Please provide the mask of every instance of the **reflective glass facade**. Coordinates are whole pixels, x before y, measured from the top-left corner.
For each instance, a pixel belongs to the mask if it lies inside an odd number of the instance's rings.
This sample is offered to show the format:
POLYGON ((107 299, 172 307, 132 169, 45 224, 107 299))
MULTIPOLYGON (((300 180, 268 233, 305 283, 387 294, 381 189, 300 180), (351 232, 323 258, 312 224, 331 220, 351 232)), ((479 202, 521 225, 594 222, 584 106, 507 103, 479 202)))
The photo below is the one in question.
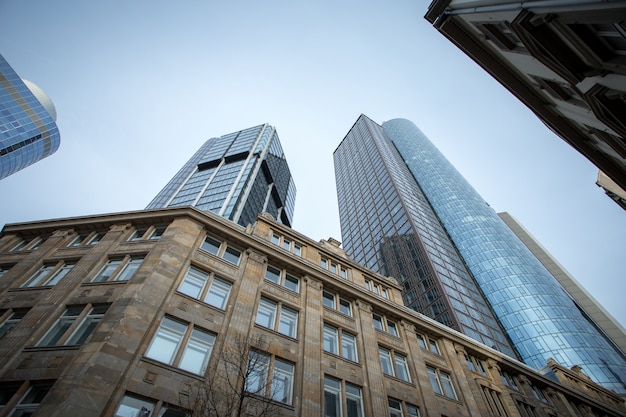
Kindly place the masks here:
POLYGON ((252 224, 259 213, 266 212, 271 214, 279 221, 290 226, 293 219, 296 189, 275 128, 265 124, 207 140, 203 145, 153 200, 146 209, 182 206, 193 206, 201 210, 211 211, 242 225, 252 224))
POLYGON ((626 393, 626 361, 584 316, 558 282, 505 224, 494 211, 413 123, 401 118, 385 122, 382 127, 385 136, 393 143, 415 179, 414 187, 421 189, 463 259, 524 362, 538 369, 544 367, 549 357, 566 366, 580 365, 593 380, 619 393, 626 393))
POLYGON ((404 288, 403 293, 405 304, 411 308, 511 356, 516 356, 502 329, 431 207, 400 156, 379 125, 362 115, 335 151, 334 158, 343 246, 353 259, 373 270, 396 278, 404 288))
POLYGON ((48 97, 44 93, 31 83, 39 97, 37 97, 19 76, 14 71, 4 58, 0 54, 0 180, 54 153, 60 145, 60 135, 55 121, 56 115, 54 108, 48 97), (48 108, 46 109, 40 100, 44 101, 48 108))

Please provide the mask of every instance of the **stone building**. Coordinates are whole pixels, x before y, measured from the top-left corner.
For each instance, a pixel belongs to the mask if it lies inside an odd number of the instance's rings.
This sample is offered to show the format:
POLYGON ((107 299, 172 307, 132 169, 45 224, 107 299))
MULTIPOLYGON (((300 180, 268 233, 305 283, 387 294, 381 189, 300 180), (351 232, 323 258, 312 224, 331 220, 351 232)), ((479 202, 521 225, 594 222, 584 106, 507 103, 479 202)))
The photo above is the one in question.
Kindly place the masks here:
POLYGON ((245 228, 211 213, 189 208, 174 208, 90 216, 6 225, 0 235, 0 404, 0 416, 185 416, 192 388, 219 371, 223 352, 243 337, 266 342, 256 354, 265 368, 258 374, 270 384, 258 397, 268 396, 282 416, 524 416, 626 416, 623 398, 593 383, 579 368, 569 370, 551 361, 543 374, 403 306, 396 280, 373 273, 348 258, 334 239, 317 243, 264 215, 245 228))

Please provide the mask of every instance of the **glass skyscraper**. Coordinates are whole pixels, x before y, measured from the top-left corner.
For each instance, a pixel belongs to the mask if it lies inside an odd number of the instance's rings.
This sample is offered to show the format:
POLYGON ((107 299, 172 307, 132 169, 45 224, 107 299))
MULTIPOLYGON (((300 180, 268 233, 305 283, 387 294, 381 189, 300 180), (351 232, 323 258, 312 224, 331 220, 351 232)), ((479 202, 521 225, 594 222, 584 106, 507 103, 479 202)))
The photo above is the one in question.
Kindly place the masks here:
POLYGON ((169 182, 147 207, 147 209, 183 206, 193 206, 201 210, 213 212, 244 226, 253 222, 258 214, 265 212, 272 214, 277 220, 289 226, 292 224, 296 190, 286 159, 275 128, 267 124, 264 124, 207 140, 193 156, 169 182))
POLYGON ((56 122, 56 111, 52 102, 46 94, 36 85, 19 77, 5 59, 0 54, 0 180, 52 154, 60 147, 60 135, 56 122))
MULTIPOLYGON (((385 274, 396 277, 404 287, 406 304, 444 323, 428 306, 428 288, 436 287, 454 326, 475 339, 468 326, 455 325, 467 323, 467 316, 474 317, 475 306, 485 304, 492 311, 522 360, 529 365, 541 369, 550 357, 567 366, 580 365, 593 380, 620 393, 626 393, 626 360, 584 316, 563 288, 519 239, 413 123, 402 119, 391 120, 381 126, 362 115, 334 153, 342 235, 345 250, 357 260, 385 274), (428 272, 437 285, 422 285, 428 272), (404 241, 412 244, 395 245, 391 242, 404 241)), ((487 320, 476 320, 476 324, 488 324, 487 320)))

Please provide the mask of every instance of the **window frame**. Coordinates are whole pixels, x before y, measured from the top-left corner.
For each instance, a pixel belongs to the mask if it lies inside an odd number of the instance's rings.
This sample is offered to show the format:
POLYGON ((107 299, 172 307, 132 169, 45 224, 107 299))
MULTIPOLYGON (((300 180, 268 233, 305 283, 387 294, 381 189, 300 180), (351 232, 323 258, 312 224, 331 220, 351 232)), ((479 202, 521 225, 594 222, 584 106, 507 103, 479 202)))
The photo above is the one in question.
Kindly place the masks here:
POLYGON ((437 340, 430 337, 429 335, 421 333, 416 333, 417 338, 419 347, 424 350, 440 356, 441 356, 441 351, 438 344, 437 340))
POLYGON ((299 311, 295 309, 286 306, 281 302, 277 302, 271 299, 264 297, 260 297, 257 309, 257 313, 255 319, 255 324, 272 331, 293 339, 297 339, 298 333, 299 311), (265 317, 259 315, 262 308, 268 309, 266 311, 272 313, 268 316, 267 325, 260 321, 259 317, 265 317), (284 319, 289 319, 288 328, 293 331, 287 333, 281 330, 285 322, 284 319), (287 312, 291 317, 286 316, 283 312, 287 312))
POLYGON ((76 264, 76 261, 69 261, 61 260, 54 263, 45 263, 24 282, 20 286, 19 288, 27 288, 50 287, 55 285, 72 271, 76 264))
POLYGON ((297 241, 287 237, 272 230, 272 235, 270 241, 275 245, 297 256, 302 256, 302 251, 303 245, 298 242, 297 241))
POLYGON ((267 262, 264 275, 264 280, 268 281, 274 284, 282 287, 299 295, 300 291, 300 278, 294 274, 290 273, 284 268, 280 268, 267 262), (276 282, 272 279, 268 278, 268 273, 270 272, 270 268, 276 271, 278 273, 274 273, 277 277, 276 282), (291 286, 286 283, 290 282, 291 286))
POLYGON ((130 280, 136 273, 145 259, 145 255, 128 255, 121 257, 114 257, 108 258, 107 262, 102 266, 96 275, 92 278, 91 283, 120 282, 125 282, 130 280), (104 275, 104 272, 112 266, 116 266, 112 270, 109 275, 104 275))
POLYGON ((1 339, 10 333, 19 323, 28 312, 31 309, 27 308, 9 308, 0 315, 0 339, 1 339))
POLYGON ((355 363, 358 363, 358 353, 357 336, 349 332, 345 332, 342 328, 334 326, 324 322, 322 330, 323 348, 324 352, 334 355, 355 363), (326 349, 327 340, 333 342, 331 346, 334 350, 334 351, 326 349))
POLYGON ((83 305, 68 305, 63 312, 48 329, 40 339, 35 346, 48 348, 64 346, 79 346, 84 345, 95 330, 106 314, 110 305, 105 303, 99 304, 89 304, 83 305), (67 315, 71 310, 78 314, 67 315), (78 340, 83 340, 79 343, 69 343, 78 340))
POLYGON ((364 417, 363 391, 361 386, 355 385, 343 380, 325 374, 323 382, 323 402, 324 416, 329 417, 364 417), (334 411, 331 415, 328 408, 329 404, 328 399, 330 395, 334 395, 334 411), (357 404, 356 413, 351 412, 352 408, 349 403, 352 402, 357 404))
POLYGON ((374 327, 376 330, 384 332, 390 335, 395 337, 400 338, 400 333, 396 321, 390 320, 384 315, 382 314, 373 313, 372 316, 374 323, 374 327), (380 322, 380 326, 376 325, 380 322), (381 320, 377 320, 376 318, 377 317, 381 320))
POLYGON ((388 288, 381 284, 375 281, 370 279, 366 279, 365 281, 365 285, 366 289, 373 293, 386 299, 390 299, 389 295, 389 291, 388 288))
POLYGON ((241 262, 243 251, 235 246, 231 245, 228 241, 210 234, 207 234, 202 241, 199 249, 205 252, 221 259, 234 266, 238 266, 241 262), (232 261, 236 258, 236 262, 232 261), (219 242, 219 245, 214 245, 219 242), (207 241, 213 241, 210 243, 207 241), (236 252, 236 255, 232 252, 236 252))
POLYGON ((144 354, 144 357, 167 365, 183 371, 202 376, 206 373, 215 343, 217 334, 197 326, 193 324, 168 315, 165 315, 160 321, 144 354), (190 369, 186 364, 187 362, 186 355, 201 352, 204 348, 204 356, 200 364, 200 368, 196 370, 190 369), (156 347, 160 340, 170 344, 169 351, 167 351, 162 347, 156 347), (169 359, 165 360, 160 356, 169 353, 169 359), (211 341, 201 340, 200 336, 207 337, 211 341), (165 327, 166 320, 171 327, 165 327), (153 347, 155 351, 151 353, 153 347), (173 348, 170 346, 174 343, 173 348), (178 340, 175 336, 179 336, 178 340))
POLYGON ((322 303, 324 307, 329 308, 349 317, 353 317, 352 303, 339 295, 328 290, 322 290, 322 303), (325 301, 331 299, 332 296, 332 306, 325 301))
POLYGON ((224 311, 228 305, 229 298, 232 290, 233 284, 232 282, 219 276, 213 272, 209 272, 190 264, 177 289, 177 292, 224 311), (226 293, 221 299, 220 305, 209 300, 212 295, 216 296, 220 295, 213 291, 217 282, 217 288, 226 293), (190 290, 188 293, 182 290, 186 283, 190 288, 198 288, 198 283, 202 283, 198 290, 197 295, 193 295, 190 290), (192 283, 191 280, 196 280, 196 284, 192 283), (224 290, 227 285, 228 287, 227 291, 224 290))
POLYGON ((383 346, 379 346, 379 357, 381 364, 381 368, 384 375, 392 377, 401 380, 405 382, 412 383, 407 357, 406 355, 396 352, 395 349, 390 349, 383 346), (389 361, 385 367, 385 363, 384 358, 389 361), (391 371, 389 372, 384 371, 386 367, 391 371))
POLYGON ((433 390, 435 394, 441 396, 454 400, 458 400, 458 398, 451 375, 451 374, 446 371, 441 370, 433 366, 427 365, 427 373, 433 390), (445 381, 447 384, 442 383, 445 381), (451 388, 449 390, 445 388, 451 388))
POLYGON ((251 349, 248 355, 247 371, 248 377, 245 382, 244 389, 251 394, 260 396, 278 402, 289 405, 293 405, 295 374, 295 370, 296 364, 270 353, 251 349), (281 392, 285 393, 285 390, 280 390, 276 385, 282 376, 282 381, 287 380, 289 384, 282 384, 282 388, 287 387, 287 395, 281 399, 275 397, 281 392), (286 370, 290 367, 290 371, 286 370))
POLYGON ((81 233, 74 237, 67 246, 70 247, 75 247, 90 246, 95 245, 101 241, 106 234, 106 232, 91 232, 89 233, 81 233))
POLYGON ((389 415, 391 417, 420 417, 419 407, 394 398, 388 397, 389 415))

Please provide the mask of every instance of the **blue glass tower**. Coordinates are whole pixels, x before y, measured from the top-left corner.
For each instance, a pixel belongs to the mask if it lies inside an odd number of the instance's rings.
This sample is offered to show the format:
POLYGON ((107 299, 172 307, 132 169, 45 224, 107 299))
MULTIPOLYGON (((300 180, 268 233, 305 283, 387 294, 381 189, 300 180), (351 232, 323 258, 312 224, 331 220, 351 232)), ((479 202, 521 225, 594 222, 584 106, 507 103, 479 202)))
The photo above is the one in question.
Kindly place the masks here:
MULTIPOLYGON (((615 349, 584 316, 562 287, 480 196, 421 132, 416 126, 407 120, 395 119, 378 126, 376 135, 383 138, 363 137, 363 143, 381 141, 387 144, 411 175, 410 191, 396 190, 400 204, 410 206, 418 194, 423 197, 450 239, 480 290, 523 361, 538 369, 543 368, 550 357, 567 366, 580 365, 593 380, 619 393, 626 393, 626 360, 623 354, 615 349)), ((360 253, 363 239, 354 241, 349 211, 340 215, 345 248, 350 253, 360 253)), ((384 263, 382 251, 385 241, 375 234, 370 239, 378 259, 384 263)), ((372 170, 390 170, 389 165, 384 168, 368 165, 354 169, 361 170, 361 175, 372 170)), ((431 230, 418 228, 418 232, 425 243, 431 230)), ((346 203, 342 201, 339 173, 338 186, 340 212, 346 203)), ((426 245, 428 254, 432 253, 431 245, 426 245)), ((425 211, 414 214, 423 218, 425 211)), ((446 261, 441 269, 450 268, 446 261)), ((447 277, 443 274, 445 284, 447 277)))
POLYGON ((211 211, 242 225, 254 222, 258 213, 267 212, 286 225, 292 226, 296 189, 275 128, 266 124, 250 128, 207 140, 193 156, 169 182, 147 207, 147 209, 183 206, 193 206, 201 210, 211 211))
POLYGON ((395 277, 404 288, 403 297, 406 305, 415 310, 511 356, 515 356, 515 352, 481 292, 420 189, 416 185, 411 173, 379 125, 362 115, 335 151, 334 159, 343 246, 353 259, 378 272, 395 277))
POLYGON ((38 87, 32 83, 21 79, 0 54, 0 180, 54 153, 60 145, 60 135, 56 122, 56 111, 49 97, 38 87))

